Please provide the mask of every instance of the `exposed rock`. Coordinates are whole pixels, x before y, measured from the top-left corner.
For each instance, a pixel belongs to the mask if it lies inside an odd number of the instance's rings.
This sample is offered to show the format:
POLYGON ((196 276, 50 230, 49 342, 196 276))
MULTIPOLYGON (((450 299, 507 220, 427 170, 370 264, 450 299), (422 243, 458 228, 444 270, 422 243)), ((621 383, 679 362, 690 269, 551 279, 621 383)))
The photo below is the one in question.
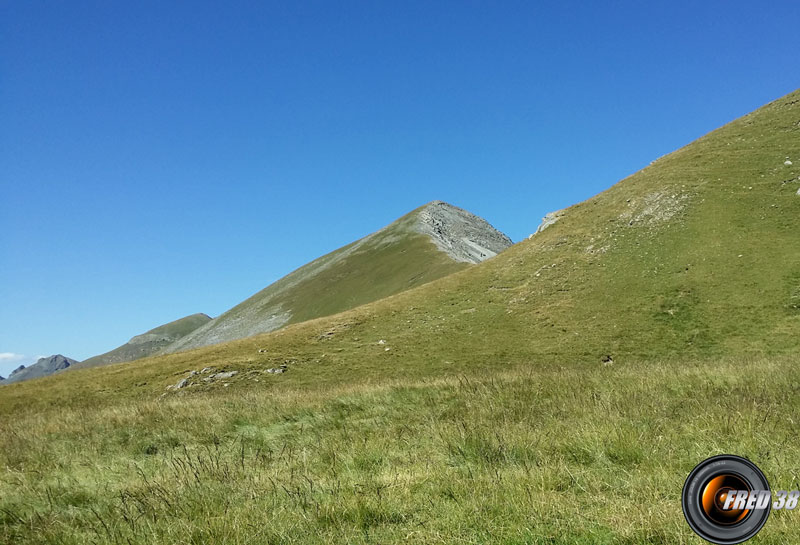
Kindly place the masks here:
POLYGON ((445 252, 456 261, 477 263, 494 256, 513 244, 511 239, 493 227, 485 220, 465 210, 441 201, 435 201, 425 206, 420 212, 415 227, 416 231, 429 235, 439 249, 445 252))
POLYGON ((238 371, 229 371, 227 372, 223 372, 217 373, 211 376, 210 378, 217 380, 230 378, 238 374, 238 371))
POLYGON ((635 201, 629 204, 629 208, 620 215, 620 219, 628 223, 629 227, 635 224, 640 224, 652 226, 656 226, 667 222, 684 210, 690 195, 682 193, 675 193, 671 194, 664 191, 657 191, 646 195, 642 198, 640 202, 635 201))
POLYGON ((547 213, 543 219, 541 223, 534 234, 529 236, 530 239, 536 234, 540 233, 548 227, 556 222, 560 219, 565 215, 565 210, 561 209, 553 212, 547 213))

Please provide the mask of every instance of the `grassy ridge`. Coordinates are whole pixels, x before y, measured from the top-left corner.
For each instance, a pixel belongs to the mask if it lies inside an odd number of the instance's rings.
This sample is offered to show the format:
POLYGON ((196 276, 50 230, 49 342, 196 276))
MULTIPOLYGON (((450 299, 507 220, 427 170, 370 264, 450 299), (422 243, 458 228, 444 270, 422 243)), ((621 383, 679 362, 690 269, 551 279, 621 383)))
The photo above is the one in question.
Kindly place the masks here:
POLYGON ((413 229, 422 207, 413 211, 380 230, 311 262, 287 275, 226 312, 213 321, 167 348, 168 353, 241 338, 277 329, 285 325, 334 314, 410 289, 468 267, 467 263, 456 261, 438 249, 428 236, 413 229))
POLYGON ((204 314, 198 313, 161 325, 133 338, 129 342, 110 351, 87 359, 75 365, 72 370, 77 368, 92 367, 112 363, 125 362, 153 355, 172 342, 189 334, 208 322, 211 318, 204 314))

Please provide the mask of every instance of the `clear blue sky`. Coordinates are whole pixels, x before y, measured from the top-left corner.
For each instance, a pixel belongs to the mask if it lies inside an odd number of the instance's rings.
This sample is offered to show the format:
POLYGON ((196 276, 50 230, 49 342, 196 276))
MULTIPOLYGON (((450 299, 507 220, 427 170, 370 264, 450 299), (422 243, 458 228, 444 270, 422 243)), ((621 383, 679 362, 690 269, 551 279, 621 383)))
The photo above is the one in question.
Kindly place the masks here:
POLYGON ((798 2, 561 2, 177 2, 55 2, 8 0, 0 5, 0 374, 39 355, 61 353, 79 360, 103 352, 154 326, 198 311, 217 315, 303 263, 377 229, 428 200, 442 199, 477 213, 518 241, 534 230, 544 213, 589 198, 658 157, 798 87, 798 2))

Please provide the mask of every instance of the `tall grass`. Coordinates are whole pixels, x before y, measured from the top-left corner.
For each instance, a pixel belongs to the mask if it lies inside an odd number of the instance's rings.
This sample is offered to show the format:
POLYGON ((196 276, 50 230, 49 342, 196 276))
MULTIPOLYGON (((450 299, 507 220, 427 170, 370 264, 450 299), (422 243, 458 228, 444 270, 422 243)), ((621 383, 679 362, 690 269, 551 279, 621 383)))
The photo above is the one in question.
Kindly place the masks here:
MULTIPOLYGON (((535 372, 519 369, 498 373, 314 390, 224 392, 137 402, 122 406, 56 408, 4 422, 0 443, 0 541, 11 543, 164 543, 548 543, 699 543, 683 521, 679 498, 683 481, 697 461, 724 451, 748 456, 761 466, 775 487, 800 488, 800 467, 795 456, 800 379, 796 358, 774 360, 691 362, 663 367, 653 363, 578 369, 555 366, 535 372)), ((788 543, 795 537, 799 513, 776 512, 754 543, 788 543)))

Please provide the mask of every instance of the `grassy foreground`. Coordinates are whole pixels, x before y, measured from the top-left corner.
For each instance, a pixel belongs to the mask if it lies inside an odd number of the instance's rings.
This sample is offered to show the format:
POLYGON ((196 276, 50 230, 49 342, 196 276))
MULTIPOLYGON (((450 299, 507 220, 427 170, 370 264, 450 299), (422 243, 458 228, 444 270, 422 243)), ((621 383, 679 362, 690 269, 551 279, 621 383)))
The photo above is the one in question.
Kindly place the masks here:
MULTIPOLYGON (((125 404, 54 406, 5 420, 0 431, 0 543, 236 544, 283 543, 569 543, 664 544, 701 543, 684 522, 679 499, 684 479, 700 459, 722 452, 749 456, 764 470, 774 488, 800 488, 800 466, 796 454, 800 400, 800 367, 796 356, 770 359, 654 362, 591 366, 541 365, 434 378, 320 388, 300 385, 266 391, 224 388, 154 400, 131 400, 125 404)), ((789 543, 796 539, 800 512, 775 512, 753 543, 789 543)))

